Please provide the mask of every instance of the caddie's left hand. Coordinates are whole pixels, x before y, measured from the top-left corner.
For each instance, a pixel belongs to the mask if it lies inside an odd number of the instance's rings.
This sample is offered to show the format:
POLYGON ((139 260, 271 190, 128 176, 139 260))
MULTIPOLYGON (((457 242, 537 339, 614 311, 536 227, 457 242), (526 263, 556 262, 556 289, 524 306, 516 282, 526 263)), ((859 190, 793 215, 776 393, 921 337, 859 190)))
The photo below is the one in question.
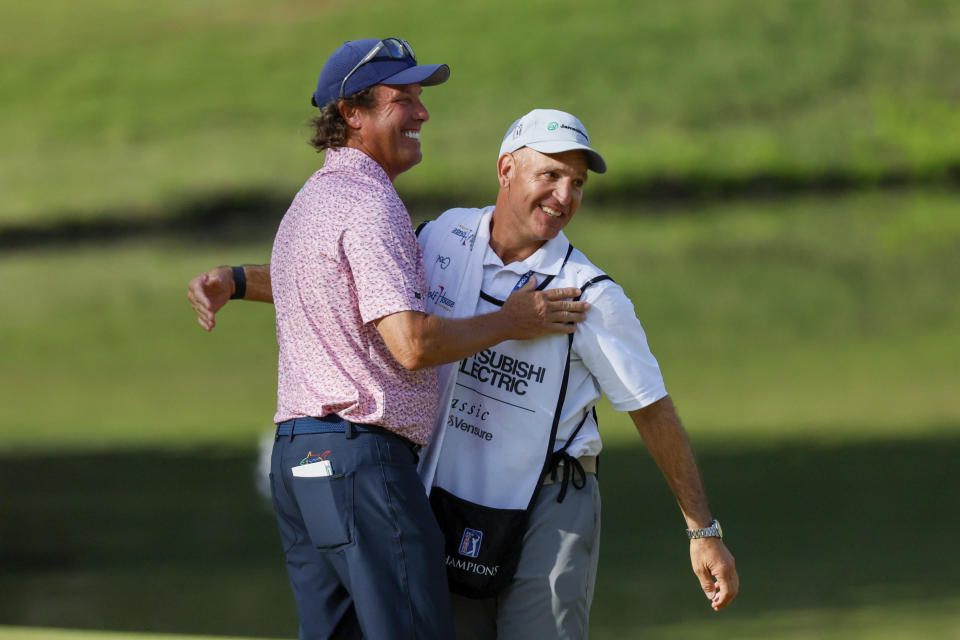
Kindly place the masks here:
POLYGON ((724 544, 721 538, 713 537, 694 539, 690 541, 690 552, 693 571, 697 576, 703 590, 713 609, 718 612, 732 602, 739 590, 739 579, 736 569, 734 558, 724 544))

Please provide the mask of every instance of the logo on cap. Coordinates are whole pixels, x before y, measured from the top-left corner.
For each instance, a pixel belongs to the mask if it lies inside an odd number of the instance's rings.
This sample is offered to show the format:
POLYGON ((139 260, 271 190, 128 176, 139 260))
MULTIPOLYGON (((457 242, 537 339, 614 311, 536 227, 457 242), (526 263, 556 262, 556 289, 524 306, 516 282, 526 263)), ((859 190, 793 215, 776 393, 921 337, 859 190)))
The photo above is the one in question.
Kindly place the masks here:
POLYGON ((550 131, 554 131, 554 130, 558 129, 559 125, 557 121, 552 121, 547 125, 547 129, 550 131))
POLYGON ((565 125, 561 125, 561 128, 566 129, 573 131, 588 141, 589 141, 589 136, 583 131, 574 127, 570 126, 563 124, 565 125))

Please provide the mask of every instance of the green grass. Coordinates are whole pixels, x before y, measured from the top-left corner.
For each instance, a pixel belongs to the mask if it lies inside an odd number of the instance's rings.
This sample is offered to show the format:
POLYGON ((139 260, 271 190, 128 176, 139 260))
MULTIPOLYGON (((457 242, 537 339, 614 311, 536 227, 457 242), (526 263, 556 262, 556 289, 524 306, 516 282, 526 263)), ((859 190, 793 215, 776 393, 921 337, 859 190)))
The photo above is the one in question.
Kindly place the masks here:
POLYGON ((725 205, 633 219, 608 219, 583 210, 571 225, 571 238, 629 291, 688 427, 711 437, 772 437, 771 428, 825 438, 897 434, 905 423, 937 429, 956 422, 955 388, 960 377, 960 304, 955 285, 960 275, 960 224, 953 195, 926 193, 866 194, 855 197, 725 205))
MULTIPOLYGON (((689 571, 677 507, 626 418, 603 405, 603 546, 591 637, 604 639, 720 637, 773 639, 960 638, 950 580, 960 569, 949 547, 949 515, 960 509, 954 485, 960 446, 960 296, 960 197, 938 189, 869 191, 871 183, 951 183, 960 162, 960 81, 953 68, 960 52, 960 5, 949 0, 757 3, 740 0, 553 2, 420 2, 414 7, 378 0, 359 5, 329 0, 178 0, 150 5, 121 0, 0 2, 0 138, 0 229, 73 221, 168 220, 229 195, 265 194, 270 202, 288 199, 321 160, 305 143, 310 88, 328 52, 343 39, 375 34, 408 37, 424 61, 450 62, 452 81, 424 94, 433 119, 424 127, 424 163, 398 180, 400 195, 412 201, 466 193, 463 205, 492 200, 494 149, 508 123, 532 107, 553 106, 581 115, 612 169, 591 180, 586 204, 569 230, 573 241, 620 282, 634 301, 699 456, 715 513, 723 520, 744 582, 738 602, 719 615, 710 612, 689 571), (711 202, 709 196, 750 181, 868 187, 850 196, 711 202), (705 202, 653 204, 628 197, 662 183, 706 194, 705 202)), ((292 638, 296 624, 271 515, 252 490, 253 443, 271 424, 275 400, 273 313, 269 306, 232 302, 211 335, 198 328, 184 296, 188 278, 214 264, 267 261, 271 237, 219 244, 188 229, 154 238, 73 243, 0 252, 0 345, 0 623, 0 640, 194 640, 143 631, 292 638)))
MULTIPOLYGON (((960 604, 951 600, 933 604, 915 603, 878 607, 866 607, 852 611, 814 610, 788 614, 769 614, 752 621, 730 623, 721 619, 695 624, 688 623, 648 627, 636 635, 611 635, 604 632, 601 624, 592 636, 598 638, 643 638, 647 640, 681 640, 700 635, 721 634, 727 638, 767 640, 899 640, 906 638, 960 638, 960 629, 951 610, 960 604)), ((77 631, 58 629, 14 627, 0 627, 0 640, 239 640, 239 637, 144 633, 77 631)))
POLYGON ((36 627, 0 626, 0 640, 241 640, 241 637, 233 637, 223 636, 144 633, 132 633, 101 631, 78 630, 36 627))
POLYGON ((5 446, 111 447, 136 445, 185 446, 214 442, 229 446, 249 446, 251 437, 270 425, 275 401, 276 369, 272 306, 254 304, 227 310, 213 335, 201 331, 186 299, 186 284, 191 275, 240 253, 261 262, 269 260, 269 240, 255 247, 235 246, 218 251, 174 243, 141 243, 6 255, 2 260, 2 273, 17 282, 9 292, 19 301, 0 325, 0 334, 8 347, 0 373, 5 446))
MULTIPOLYGON (((592 616, 593 638, 611 639, 693 637, 708 626, 722 637, 770 638, 895 637, 955 637, 957 598, 949 588, 960 559, 943 545, 950 532, 943 515, 960 509, 954 479, 960 436, 913 437, 842 444, 739 442, 736 447, 702 447, 699 455, 716 515, 721 518, 743 582, 738 601, 718 615, 710 610, 690 569, 681 517, 654 464, 638 444, 605 448, 602 461, 603 525, 599 576, 592 616)), ((253 451, 201 449, 173 453, 147 449, 90 454, 77 451, 0 456, 0 486, 17 487, 0 501, 0 547, 5 561, 0 575, 0 620, 7 624, 175 633, 294 637, 296 622, 273 516, 252 488, 253 451)))
MULTIPOLYGON (((689 211, 675 210, 654 216, 583 208, 569 229, 574 242, 619 281, 631 296, 686 424, 699 440, 779 440, 802 436, 837 440, 899 435, 906 423, 915 431, 953 430, 960 416, 955 394, 960 358, 960 302, 955 293, 960 274, 960 235, 954 195, 911 192, 759 204, 733 203, 689 211)), ((11 253, 0 257, 0 277, 10 302, 0 323, 0 340, 6 346, 0 369, 0 404, 3 414, 0 449, 64 447, 189 446, 199 443, 245 446, 271 422, 274 404, 276 362, 271 306, 234 302, 223 311, 212 335, 197 327, 184 295, 188 278, 214 264, 268 261, 270 241, 212 248, 197 241, 153 241, 11 253)), ((631 436, 628 421, 605 411, 611 442, 631 436)))
POLYGON ((488 193, 497 142, 511 120, 535 106, 555 106, 580 114, 612 168, 600 190, 615 190, 658 179, 707 184, 765 176, 804 181, 839 175, 868 183, 890 175, 937 181, 960 162, 960 139, 948 133, 960 129, 960 82, 952 69, 960 51, 960 6, 947 0, 905 3, 895 0, 837 3, 828 1, 757 3, 740 0, 669 3, 602 0, 587 7, 575 2, 461 2, 454 11, 438 0, 406 5, 376 0, 359 7, 343 2, 182 0, 148 6, 117 0, 27 4, 5 0, 0 28, 0 50, 11 63, 0 67, 0 224, 48 224, 68 218, 161 217, 172 207, 222 193, 249 190, 291 195, 320 161, 305 143, 311 87, 327 54, 343 39, 372 34, 408 36, 424 60, 451 63, 452 81, 425 94, 434 118, 424 128, 425 163, 397 183, 407 194, 488 193))
MULTIPOLYGON (((744 583, 738 602, 718 616, 710 611, 689 568, 682 523, 671 495, 624 416, 603 408, 603 548, 592 622, 592 638, 609 639, 693 637, 710 632, 731 638, 891 638, 958 637, 950 579, 960 568, 942 541, 949 538, 949 516, 960 509, 954 479, 960 448, 960 406, 955 401, 960 346, 956 284, 960 277, 960 234, 955 193, 905 191, 777 202, 737 202, 643 212, 583 207, 569 229, 573 241, 620 282, 634 301, 696 447, 714 511, 723 522, 744 583)), ((0 507, 0 619, 4 624, 117 631, 293 637, 295 620, 272 516, 253 490, 254 440, 270 426, 274 405, 275 350, 270 306, 231 302, 211 335, 198 328, 185 298, 186 280, 209 265, 268 259, 270 238, 220 245, 186 236, 13 251, 0 255, 0 276, 7 302, 0 324, 0 486, 5 488, 0 507)))
MULTIPOLYGON (((929 638, 947 639, 960 637, 960 627, 954 614, 960 602, 950 599, 942 601, 867 605, 854 609, 843 610, 817 609, 786 613, 764 613, 751 620, 729 621, 719 615, 708 621, 660 625, 643 629, 642 636, 612 635, 605 633, 602 622, 597 624, 595 616, 592 638, 618 638, 641 637, 647 640, 685 640, 689 638, 717 636, 741 640, 895 640, 929 638)), ((112 632, 0 626, 0 640, 240 640, 239 637, 112 632)))
POLYGON ((859 607, 839 610, 827 608, 806 610, 787 613, 774 613, 760 614, 755 619, 730 622, 718 618, 693 624, 687 623, 669 624, 645 629, 643 637, 660 640, 684 640, 694 637, 707 637, 716 636, 741 640, 887 640, 960 638, 960 626, 954 613, 960 605, 958 599, 945 599, 940 601, 924 601, 873 605, 865 604, 859 607))

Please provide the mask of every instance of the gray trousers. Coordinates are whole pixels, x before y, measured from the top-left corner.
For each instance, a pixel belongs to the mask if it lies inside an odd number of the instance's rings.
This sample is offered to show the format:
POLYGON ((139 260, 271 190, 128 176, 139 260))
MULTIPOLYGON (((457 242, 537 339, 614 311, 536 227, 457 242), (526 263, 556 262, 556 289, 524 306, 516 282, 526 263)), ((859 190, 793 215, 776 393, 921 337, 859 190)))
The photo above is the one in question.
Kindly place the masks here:
POLYGON ((588 637, 589 613, 594 591, 599 550, 600 518, 600 498, 596 476, 588 473, 586 487, 578 490, 570 486, 562 503, 557 503, 560 483, 544 486, 532 511, 516 574, 510 585, 495 598, 477 600, 452 594, 457 640, 522 640, 541 639, 584 640, 588 637))

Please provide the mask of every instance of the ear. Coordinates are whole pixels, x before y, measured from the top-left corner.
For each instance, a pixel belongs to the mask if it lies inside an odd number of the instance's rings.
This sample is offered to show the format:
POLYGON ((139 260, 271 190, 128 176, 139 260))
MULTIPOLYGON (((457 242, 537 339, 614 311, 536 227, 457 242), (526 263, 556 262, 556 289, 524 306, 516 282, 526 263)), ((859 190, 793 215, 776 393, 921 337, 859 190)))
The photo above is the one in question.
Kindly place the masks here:
POLYGON ((501 188, 508 188, 511 178, 515 175, 517 168, 516 158, 510 153, 504 153, 498 160, 497 166, 498 172, 498 180, 501 188))
POLYGON ((338 111, 348 127, 352 129, 359 129, 361 125, 360 111, 360 107, 348 105, 344 100, 339 100, 337 107, 338 111))

